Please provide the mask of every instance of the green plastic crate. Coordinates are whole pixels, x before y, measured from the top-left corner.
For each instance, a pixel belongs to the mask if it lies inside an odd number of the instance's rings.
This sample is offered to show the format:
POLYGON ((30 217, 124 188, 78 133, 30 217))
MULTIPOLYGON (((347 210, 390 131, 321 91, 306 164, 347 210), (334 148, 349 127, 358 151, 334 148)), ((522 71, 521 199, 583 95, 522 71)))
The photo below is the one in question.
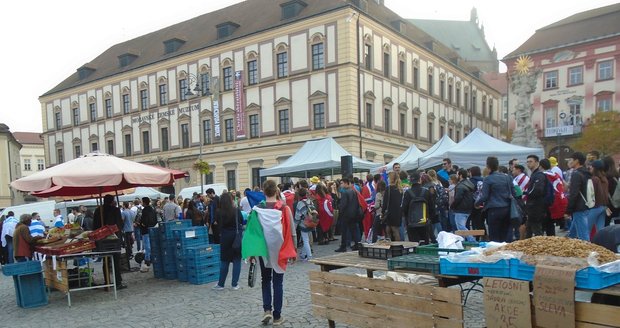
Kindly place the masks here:
POLYGON ((390 271, 399 269, 428 272, 435 274, 440 274, 440 263, 439 256, 435 255, 421 254, 411 254, 388 259, 388 268, 390 271))
POLYGON ((430 244, 416 247, 416 253, 419 254, 433 255, 438 256, 440 252, 450 253, 461 252, 468 250, 474 247, 478 247, 480 243, 476 242, 462 242, 464 249, 450 249, 438 248, 438 244, 430 244))

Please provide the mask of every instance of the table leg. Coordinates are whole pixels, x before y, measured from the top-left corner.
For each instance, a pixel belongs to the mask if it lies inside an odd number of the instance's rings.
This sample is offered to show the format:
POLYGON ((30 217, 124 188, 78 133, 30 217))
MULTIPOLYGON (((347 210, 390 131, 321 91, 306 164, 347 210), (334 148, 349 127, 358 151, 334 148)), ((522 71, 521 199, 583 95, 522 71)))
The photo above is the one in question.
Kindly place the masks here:
POLYGON ((114 295, 115 300, 117 300, 117 290, 115 274, 115 267, 113 257, 111 263, 112 271, 112 279, 113 283, 114 295))
POLYGON ((374 270, 369 269, 365 270, 367 271, 367 277, 370 278, 374 278, 374 270))

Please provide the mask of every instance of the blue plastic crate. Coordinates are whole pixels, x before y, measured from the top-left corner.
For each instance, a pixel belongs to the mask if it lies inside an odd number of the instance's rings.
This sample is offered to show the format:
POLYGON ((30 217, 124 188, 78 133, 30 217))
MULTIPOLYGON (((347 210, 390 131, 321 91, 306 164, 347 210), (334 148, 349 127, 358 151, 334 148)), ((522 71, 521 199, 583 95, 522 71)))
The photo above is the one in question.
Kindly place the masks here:
POLYGON ((184 256, 185 254, 185 250, 192 247, 205 246, 209 245, 209 241, 208 236, 204 235, 206 236, 202 236, 195 238, 187 239, 182 239, 178 241, 176 247, 178 251, 176 252, 181 252, 184 256))
POLYGON ((199 263, 188 262, 186 268, 187 268, 187 272, 190 272, 194 274, 198 274, 206 272, 211 272, 217 270, 219 270, 221 264, 218 260, 217 262, 199 263))
POLYGON ((209 245, 205 245, 190 247, 185 248, 185 253, 188 258, 197 256, 218 254, 217 255, 219 256, 220 252, 220 245, 216 244, 207 244, 209 245))
MULTIPOLYGON (((592 267, 588 267, 576 271, 575 278, 577 288, 598 290, 612 286, 616 284, 620 283, 620 273, 608 273, 600 271, 592 267)), ((510 264, 510 277, 514 279, 533 281, 535 270, 535 266, 524 263, 517 259, 511 259, 510 264)))
POLYGON ((166 271, 176 271, 177 269, 177 265, 176 260, 175 262, 165 263, 162 266, 163 270, 166 271))
POLYGON ((201 237, 202 236, 208 236, 208 228, 205 226, 191 226, 187 227, 179 227, 172 229, 172 233, 175 241, 180 241, 181 239, 201 237))
POLYGON ((172 271, 168 271, 164 270, 163 278, 169 280, 173 280, 177 279, 177 271, 176 269, 172 271))
POLYGON ((160 266, 152 265, 153 273, 155 278, 162 279, 164 278, 164 273, 163 266, 160 266))
POLYGON ((161 222, 159 223, 160 233, 162 240, 171 240, 175 239, 173 234, 172 229, 186 227, 191 227, 191 220, 173 220, 175 221, 161 222))
POLYGON ((192 284, 204 284, 217 281, 219 280, 219 267, 217 270, 206 272, 199 273, 193 272, 188 272, 188 282, 192 284))
POLYGON ((220 256, 220 254, 211 254, 209 255, 193 256, 188 256, 186 257, 186 261, 188 266, 192 265, 194 266, 212 263, 218 263, 221 261, 220 256))
POLYGON ((17 300, 17 305, 23 308, 30 308, 48 305, 48 296, 46 290, 42 272, 37 273, 34 273, 22 275, 15 275, 14 278, 15 291, 17 300))
POLYGON ((184 282, 187 282, 188 280, 188 274, 187 270, 181 269, 177 269, 177 280, 184 282))
POLYGON ((10 264, 6 264, 2 266, 2 271, 5 276, 23 275, 26 274, 37 273, 42 271, 42 267, 40 261, 27 261, 25 262, 19 262, 10 264))
POLYGON ((442 257, 440 260, 440 273, 447 275, 472 276, 497 277, 510 277, 510 264, 509 260, 500 260, 494 263, 470 262, 462 263, 456 262, 451 262, 447 259, 442 257))

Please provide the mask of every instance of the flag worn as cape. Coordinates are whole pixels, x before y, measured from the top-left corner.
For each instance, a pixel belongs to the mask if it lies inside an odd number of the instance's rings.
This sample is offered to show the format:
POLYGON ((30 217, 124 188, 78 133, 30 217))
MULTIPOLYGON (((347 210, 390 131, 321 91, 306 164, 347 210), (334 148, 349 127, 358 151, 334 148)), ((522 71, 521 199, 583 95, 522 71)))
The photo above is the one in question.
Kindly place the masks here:
POLYGON ((245 232, 242 241, 242 257, 245 258, 252 256, 263 256, 266 260, 266 266, 272 268, 278 273, 284 273, 289 259, 297 256, 295 247, 292 240, 290 211, 282 207, 282 203, 278 202, 275 209, 269 209, 255 206, 250 214, 245 232), (283 208, 282 212, 279 208, 283 208))

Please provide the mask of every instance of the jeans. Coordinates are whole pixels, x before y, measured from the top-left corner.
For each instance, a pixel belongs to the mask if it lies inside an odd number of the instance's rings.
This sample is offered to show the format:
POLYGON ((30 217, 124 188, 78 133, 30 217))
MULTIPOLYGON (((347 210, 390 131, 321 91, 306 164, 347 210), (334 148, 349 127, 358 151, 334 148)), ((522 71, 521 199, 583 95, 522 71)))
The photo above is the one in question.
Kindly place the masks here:
MULTIPOLYGON (((224 287, 227 276, 229 270, 229 266, 230 262, 226 261, 221 261, 220 266, 220 274, 218 284, 219 286, 224 287)), ((236 287, 238 284, 241 268, 241 259, 237 260, 232 261, 233 266, 232 279, 232 287, 236 287)))
MULTIPOLYGON (((455 212, 451 211, 449 211, 449 218, 451 230, 448 232, 453 232, 460 229, 457 228, 457 225, 455 219, 455 212)), ((467 226, 466 223, 465 226, 467 226)), ((469 218, 469 215, 468 216, 469 218)))
POLYGON ((590 209, 588 215, 588 222, 589 230, 591 231, 593 226, 597 227, 596 228, 596 233, 605 227, 606 207, 604 206, 599 206, 590 209))
MULTIPOLYGON (((456 226, 455 229, 458 230, 468 230, 466 226, 466 223, 468 219, 469 215, 469 213, 464 213, 454 212, 454 221, 456 226)), ((470 242, 474 242, 476 240, 471 236, 465 236, 465 239, 470 242)))
POLYGON ((150 258, 151 248, 149 236, 148 234, 143 234, 142 237, 143 244, 144 248, 145 260, 146 261, 150 262, 151 256, 150 258))
POLYGON ((7 264, 9 264, 14 263, 14 259, 13 242, 13 238, 8 236, 5 236, 7 245, 6 247, 8 259, 7 257, 7 264))
POLYGON ((489 229, 489 237, 490 241, 501 242, 505 242, 507 238, 510 225, 510 207, 500 207, 496 208, 491 208, 487 209, 487 221, 489 229))
POLYGON ((439 210, 439 215, 440 219, 441 229, 440 231, 444 231, 448 232, 452 231, 454 227, 452 226, 451 225, 450 219, 449 212, 447 209, 443 208, 439 210))
POLYGON ((134 229, 134 233, 137 249, 137 251, 140 251, 142 247, 141 240, 142 242, 142 237, 140 228, 136 228, 134 229))
POLYGON ((310 237, 311 231, 305 231, 301 230, 301 235, 303 242, 303 254, 307 260, 312 258, 312 252, 310 246, 310 237))
POLYGON ((277 273, 271 268, 266 268, 262 258, 260 258, 261 278, 262 285, 261 286, 262 290, 263 308, 264 311, 272 311, 273 319, 276 320, 280 318, 282 309, 283 299, 283 280, 284 274, 277 273), (273 309, 272 306, 272 283, 273 285, 273 309))
POLYGON ((587 241, 590 241, 590 233, 591 227, 589 224, 589 215, 590 209, 585 209, 587 210, 572 213, 571 233, 570 231, 568 236, 575 236, 579 239, 587 241))

